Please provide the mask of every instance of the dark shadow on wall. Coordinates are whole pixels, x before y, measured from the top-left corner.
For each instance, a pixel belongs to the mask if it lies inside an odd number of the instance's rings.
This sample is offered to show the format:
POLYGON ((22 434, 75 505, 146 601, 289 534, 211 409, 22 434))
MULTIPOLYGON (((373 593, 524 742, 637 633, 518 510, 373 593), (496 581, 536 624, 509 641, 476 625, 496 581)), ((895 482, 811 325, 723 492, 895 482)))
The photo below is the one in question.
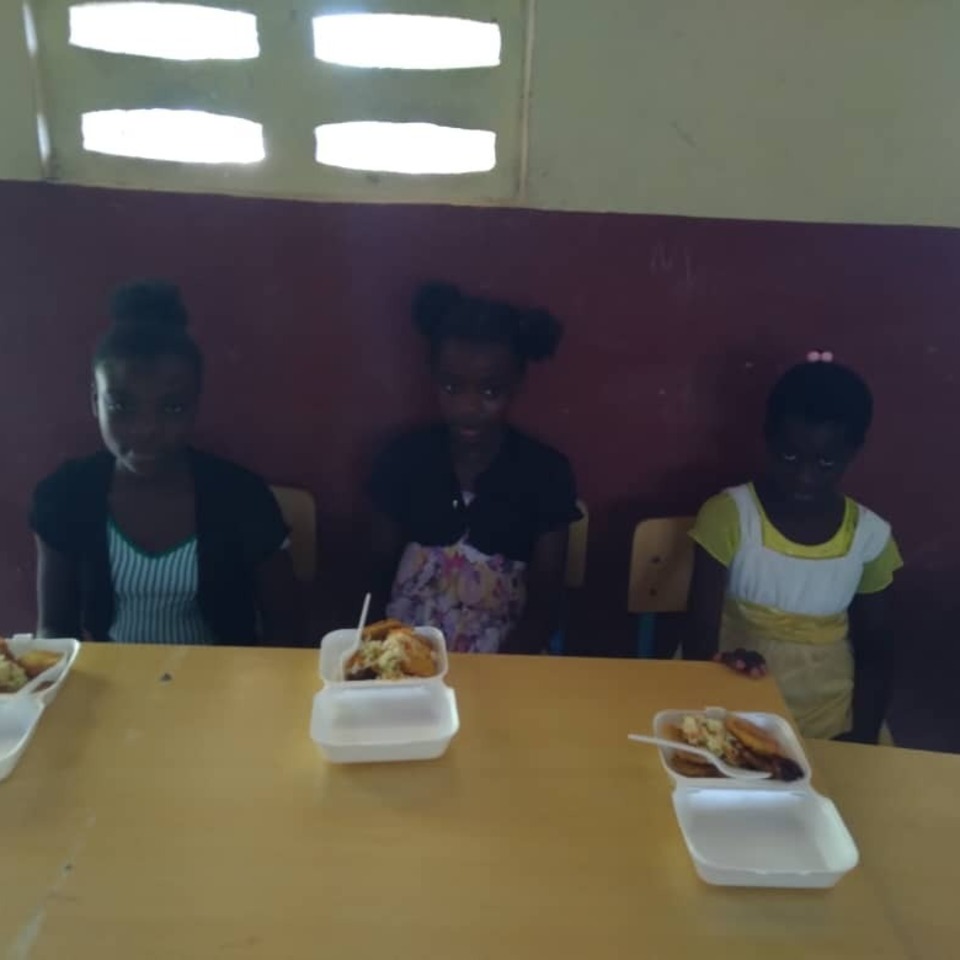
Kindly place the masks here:
POLYGON ((864 455, 850 477, 850 492, 892 520, 909 567, 902 578, 903 648, 924 652, 901 667, 895 727, 907 730, 908 717, 933 716, 935 728, 956 726, 952 693, 944 689, 958 610, 952 598, 960 578, 960 529, 952 507, 960 480, 960 453, 948 442, 960 400, 960 326, 953 318, 960 295, 960 231, 542 212, 514 209, 324 204, 0 183, 0 373, 9 401, 0 411, 5 457, 0 503, 4 548, 0 556, 0 603, 6 631, 33 627, 33 549, 25 518, 33 484, 66 457, 94 449, 98 439, 87 409, 88 357, 104 322, 106 295, 114 284, 134 277, 165 276, 181 284, 209 365, 201 418, 203 443, 278 482, 306 488, 317 498, 320 581, 316 597, 317 629, 352 621, 366 586, 363 563, 368 515, 361 488, 371 453, 391 430, 427 416, 422 348, 408 320, 408 303, 419 282, 444 278, 476 291, 551 309, 567 323, 567 336, 557 360, 533 371, 517 412, 519 424, 566 452, 575 465, 592 521, 586 587, 572 599, 569 649, 599 656, 633 653, 634 627, 624 608, 632 527, 643 517, 693 512, 708 495, 756 470, 763 397, 778 372, 813 348, 828 348, 863 372, 877 395, 877 421, 864 455))

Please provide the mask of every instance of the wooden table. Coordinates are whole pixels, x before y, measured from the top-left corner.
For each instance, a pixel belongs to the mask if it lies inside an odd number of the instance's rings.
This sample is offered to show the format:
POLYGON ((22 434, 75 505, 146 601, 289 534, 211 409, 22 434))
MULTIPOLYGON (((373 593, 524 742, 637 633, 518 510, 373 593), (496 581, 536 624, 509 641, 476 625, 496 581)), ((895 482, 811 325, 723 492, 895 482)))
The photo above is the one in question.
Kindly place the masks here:
POLYGON ((318 686, 315 652, 87 646, 17 771, 0 788, 0 957, 37 960, 248 958, 522 958, 852 958, 953 957, 936 949, 958 935, 957 910, 932 919, 918 904, 933 861, 937 877, 956 889, 956 836, 935 836, 954 813, 912 777, 892 785, 884 770, 925 774, 924 757, 829 745, 813 750, 823 767, 821 789, 835 794, 862 847, 864 865, 830 892, 724 890, 703 885, 695 875, 673 815, 669 785, 654 751, 626 743, 627 731, 646 728, 656 709, 721 703, 734 709, 783 709, 774 684, 749 682, 707 664, 494 657, 454 657, 449 678, 459 697, 462 730, 444 759, 430 764, 336 767, 324 763, 307 734, 312 695, 318 686), (899 838, 890 838, 897 802, 904 802, 899 838))
POLYGON ((869 874, 911 957, 952 960, 960 955, 960 913, 956 900, 960 877, 960 756, 907 750, 812 741, 808 745, 809 754, 861 848, 862 869, 869 874))

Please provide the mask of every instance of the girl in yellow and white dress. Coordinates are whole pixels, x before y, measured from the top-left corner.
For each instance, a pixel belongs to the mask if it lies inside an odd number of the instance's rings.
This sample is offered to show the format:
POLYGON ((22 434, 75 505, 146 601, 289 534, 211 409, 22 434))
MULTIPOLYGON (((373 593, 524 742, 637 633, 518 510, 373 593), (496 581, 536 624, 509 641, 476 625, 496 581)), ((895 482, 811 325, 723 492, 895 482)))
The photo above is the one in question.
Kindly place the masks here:
POLYGON ((690 605, 694 632, 683 653, 690 659, 720 659, 734 668, 758 677, 768 671, 774 676, 804 736, 877 742, 888 704, 892 669, 893 640, 887 609, 893 574, 903 564, 888 523, 838 490, 839 479, 865 440, 872 417, 872 397, 866 384, 853 371, 833 363, 831 355, 813 354, 811 360, 786 372, 768 398, 765 430, 770 463, 760 479, 713 496, 701 509, 692 533, 697 546, 690 605))

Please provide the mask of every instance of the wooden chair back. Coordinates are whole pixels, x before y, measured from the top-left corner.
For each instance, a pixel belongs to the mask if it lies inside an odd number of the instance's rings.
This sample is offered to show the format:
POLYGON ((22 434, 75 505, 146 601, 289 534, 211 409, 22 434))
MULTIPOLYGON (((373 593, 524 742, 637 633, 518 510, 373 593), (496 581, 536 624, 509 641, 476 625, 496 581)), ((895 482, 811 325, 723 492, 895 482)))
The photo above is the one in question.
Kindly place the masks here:
POLYGON ((316 512, 314 498, 309 492, 297 488, 275 486, 271 488, 285 521, 290 530, 290 551, 295 575, 299 581, 306 583, 313 582, 316 571, 316 512))
POLYGON ((689 536, 695 517, 674 517, 643 520, 636 526, 633 537, 628 590, 628 611, 636 614, 679 612, 686 610, 694 557, 694 543, 689 536))
POLYGON ((589 525, 589 513, 587 507, 581 500, 576 503, 582 514, 582 518, 570 524, 569 533, 565 584, 568 589, 580 589, 585 582, 589 525))

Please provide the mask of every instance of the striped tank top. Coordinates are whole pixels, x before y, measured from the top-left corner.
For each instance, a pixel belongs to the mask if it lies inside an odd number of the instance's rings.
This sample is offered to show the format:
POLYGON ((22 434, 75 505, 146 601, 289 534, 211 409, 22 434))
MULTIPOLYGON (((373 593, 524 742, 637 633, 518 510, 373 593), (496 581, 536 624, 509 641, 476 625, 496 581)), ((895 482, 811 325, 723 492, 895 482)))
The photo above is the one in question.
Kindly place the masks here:
POLYGON ((127 539, 111 518, 108 522, 108 550, 115 601, 115 613, 109 636, 117 643, 152 643, 186 645, 206 645, 213 643, 213 635, 202 616, 197 601, 198 578, 197 541, 195 536, 180 545, 158 554, 145 552, 127 539))

